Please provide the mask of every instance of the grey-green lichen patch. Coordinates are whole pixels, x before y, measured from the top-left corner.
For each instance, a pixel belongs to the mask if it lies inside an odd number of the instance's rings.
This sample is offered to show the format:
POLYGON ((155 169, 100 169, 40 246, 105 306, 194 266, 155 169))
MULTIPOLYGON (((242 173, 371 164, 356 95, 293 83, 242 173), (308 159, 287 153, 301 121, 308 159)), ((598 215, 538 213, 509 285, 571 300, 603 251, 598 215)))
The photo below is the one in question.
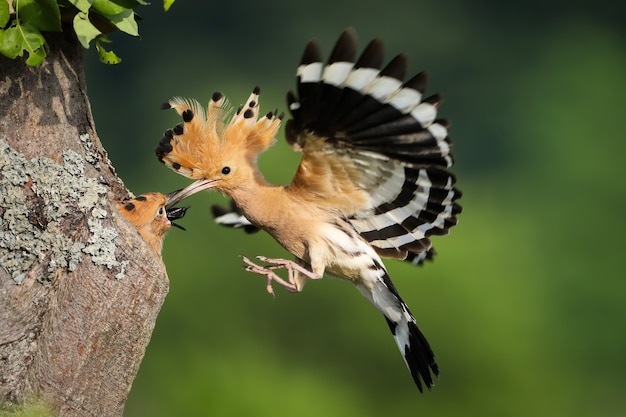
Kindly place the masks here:
POLYGON ((83 249, 83 252, 91 255, 92 261, 99 265, 105 265, 110 269, 120 264, 115 257, 115 240, 117 236, 117 231, 110 227, 103 226, 102 222, 98 219, 90 218, 88 221, 88 226, 91 234, 87 244, 83 249))
POLYGON ((124 278, 126 266, 131 262, 127 260, 124 260, 120 262, 120 271, 116 276, 115 275, 116 279, 120 279, 124 278))
POLYGON ((115 255, 117 232, 102 221, 111 215, 107 210, 106 187, 97 180, 85 176, 85 159, 73 150, 64 150, 62 165, 44 157, 34 158, 29 160, 0 140, 0 264, 19 285, 29 274, 35 274, 39 281, 50 280, 58 270, 74 271, 86 254, 93 263, 117 270, 116 278, 122 278, 125 264, 117 260, 115 255), (79 232, 87 227, 89 234, 79 232))
POLYGON ((89 163, 97 167, 98 167, 97 163, 99 162, 101 158, 97 151, 95 146, 89 134, 85 133, 80 135, 79 138, 82 144, 85 151, 85 160, 89 163))

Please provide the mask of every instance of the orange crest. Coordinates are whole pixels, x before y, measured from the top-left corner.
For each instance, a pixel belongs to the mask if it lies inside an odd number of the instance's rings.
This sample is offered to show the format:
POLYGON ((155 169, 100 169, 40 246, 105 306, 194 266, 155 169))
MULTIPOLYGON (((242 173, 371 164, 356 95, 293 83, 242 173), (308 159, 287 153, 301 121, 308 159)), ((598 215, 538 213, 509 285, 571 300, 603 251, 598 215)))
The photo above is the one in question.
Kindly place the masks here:
POLYGON ((226 120, 230 112, 230 106, 225 96, 218 92, 214 93, 206 111, 196 100, 176 97, 163 105, 163 109, 174 108, 183 118, 184 123, 166 131, 156 150, 157 157, 176 172, 193 179, 202 179, 208 177, 216 161, 221 159, 226 152, 236 151, 253 160, 275 142, 275 136, 282 120, 283 114, 277 116, 276 112, 270 112, 259 118, 259 97, 260 89, 256 87, 244 105, 240 106, 226 125, 226 120))

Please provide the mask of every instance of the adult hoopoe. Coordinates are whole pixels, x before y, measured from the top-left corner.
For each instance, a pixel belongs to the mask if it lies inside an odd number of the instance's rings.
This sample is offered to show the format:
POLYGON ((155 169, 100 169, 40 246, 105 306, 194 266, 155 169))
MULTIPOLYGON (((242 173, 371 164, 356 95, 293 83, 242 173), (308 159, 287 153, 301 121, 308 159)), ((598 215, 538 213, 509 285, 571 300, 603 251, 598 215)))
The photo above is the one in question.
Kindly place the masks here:
POLYGON ((255 88, 245 105, 238 108, 230 121, 226 121, 229 107, 222 93, 214 93, 206 113, 198 101, 175 98, 162 107, 176 109, 185 122, 167 131, 156 150, 157 157, 176 172, 197 180, 180 193, 185 196, 207 189, 215 189, 230 196, 250 223, 268 232, 296 258, 295 262, 259 257, 273 266, 261 267, 244 258, 250 271, 267 275, 270 293, 272 279, 292 291, 300 291, 307 278, 320 279, 325 272, 352 282, 366 298, 383 314, 419 390, 425 385, 430 388, 439 371, 431 348, 405 303, 401 299, 384 266, 381 257, 404 259, 417 264, 433 254, 429 236, 448 234, 462 208, 454 201, 462 194, 454 187, 455 177, 446 170, 453 164, 447 122, 436 118, 440 96, 423 97, 426 78, 422 72, 405 82, 406 56, 400 54, 382 69, 383 47, 379 40, 372 41, 356 61, 355 35, 349 29, 341 35, 326 64, 322 63, 320 48, 314 40, 307 45, 297 72, 297 96, 291 92, 286 96, 292 117, 286 124, 287 142, 303 156, 290 185, 272 185, 265 181, 257 166, 257 156, 273 144, 282 116, 275 111, 259 117, 259 89, 255 88), (288 281, 282 280, 273 271, 278 268, 288 269, 288 281))
POLYGON ((123 200, 117 204, 118 210, 135 226, 142 237, 150 246, 157 255, 161 256, 163 241, 166 232, 173 226, 183 229, 183 227, 173 222, 173 221, 184 217, 188 207, 174 207, 175 204, 182 200, 181 195, 176 192, 168 194, 167 196, 157 192, 151 192, 136 197, 123 200))

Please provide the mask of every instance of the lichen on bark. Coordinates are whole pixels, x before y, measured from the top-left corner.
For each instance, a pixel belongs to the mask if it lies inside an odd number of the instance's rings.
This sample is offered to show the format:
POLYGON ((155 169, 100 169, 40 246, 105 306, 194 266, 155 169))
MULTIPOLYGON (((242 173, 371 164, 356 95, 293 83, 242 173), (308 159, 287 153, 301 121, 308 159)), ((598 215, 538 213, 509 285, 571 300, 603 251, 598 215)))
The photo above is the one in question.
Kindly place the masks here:
POLYGON ((38 68, 29 68, 23 61, 0 58, 0 408, 18 407, 30 398, 43 398, 60 417, 122 417, 125 401, 152 333, 159 312, 169 288, 169 282, 162 262, 143 241, 137 231, 116 209, 115 201, 128 196, 128 191, 116 174, 96 133, 87 95, 82 63, 82 48, 70 34, 65 32, 50 37, 48 58, 38 68))
POLYGON ((49 281, 62 269, 73 272, 86 254, 95 265, 103 265, 116 272, 116 278, 123 278, 123 265, 116 257, 116 246, 117 230, 105 225, 101 220, 111 215, 107 207, 107 188, 97 180, 84 175, 84 158, 72 150, 64 151, 62 157, 63 164, 59 164, 46 157, 27 159, 0 139, 0 262, 18 284, 22 283, 34 263, 44 264, 44 268, 36 268, 38 281, 49 281), (90 234, 85 244, 77 234, 71 234, 85 221, 90 234), (73 225, 68 235, 65 224, 70 221, 73 225))

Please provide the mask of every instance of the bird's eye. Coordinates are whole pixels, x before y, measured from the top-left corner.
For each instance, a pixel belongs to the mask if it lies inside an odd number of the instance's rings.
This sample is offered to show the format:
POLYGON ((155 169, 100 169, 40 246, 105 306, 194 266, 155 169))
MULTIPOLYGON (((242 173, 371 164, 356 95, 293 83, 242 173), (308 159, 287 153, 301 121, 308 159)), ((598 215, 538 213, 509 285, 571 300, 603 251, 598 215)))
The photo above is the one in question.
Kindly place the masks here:
POLYGON ((164 208, 163 206, 159 207, 158 214, 158 215, 162 216, 164 213, 164 208))
POLYGON ((227 166, 223 167, 221 172, 223 175, 227 175, 231 172, 231 168, 227 166))

